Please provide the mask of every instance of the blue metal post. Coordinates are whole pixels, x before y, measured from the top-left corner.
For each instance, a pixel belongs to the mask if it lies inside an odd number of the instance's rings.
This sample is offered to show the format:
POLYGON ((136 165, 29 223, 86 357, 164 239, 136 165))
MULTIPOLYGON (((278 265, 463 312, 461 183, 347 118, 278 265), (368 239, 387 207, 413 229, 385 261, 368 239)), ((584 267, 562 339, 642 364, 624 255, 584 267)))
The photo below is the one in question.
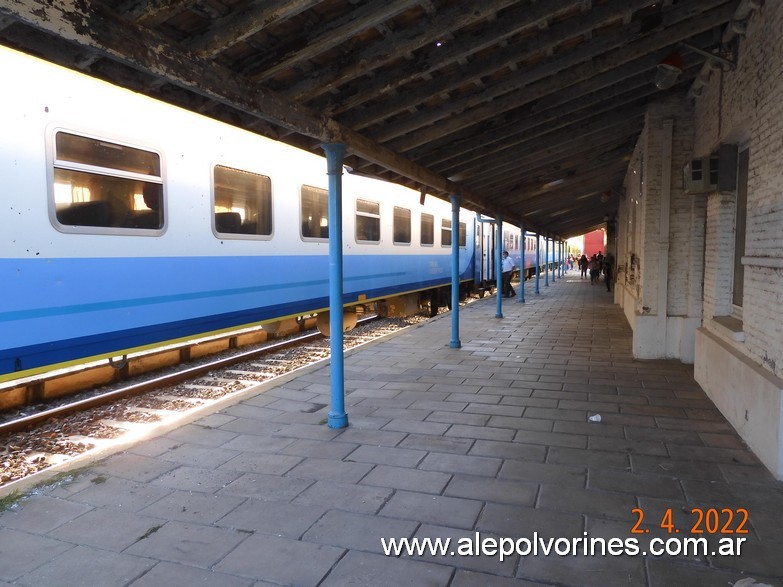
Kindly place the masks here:
POLYGON ((544 237, 544 259, 545 287, 549 287, 549 243, 547 237, 544 237))
POLYGON ((553 238, 551 242, 552 248, 552 283, 556 282, 557 265, 556 244, 556 240, 553 238))
POLYGON ((521 228, 521 244, 520 251, 521 249, 520 262, 520 282, 519 303, 525 303, 525 262, 526 246, 525 239, 526 233, 524 225, 521 228))
POLYGON ((535 264, 535 294, 540 294, 540 238, 540 234, 536 232, 536 241, 535 264))
POLYGON ((565 270, 563 248, 563 242, 558 240, 559 263, 559 275, 562 279, 565 270))
POLYGON ((348 427, 348 418, 345 411, 344 384, 343 319, 343 270, 342 247, 342 185, 343 159, 346 148, 344 144, 338 143, 321 144, 327 159, 329 192, 328 197, 329 232, 329 273, 330 341, 331 356, 330 365, 331 389, 331 407, 328 417, 328 427, 338 429, 348 427))
POLYGON ((563 242, 559 240, 558 243, 558 249, 560 262, 559 263, 559 276, 562 278, 565 271, 565 260, 563 254, 563 242))
POLYGON ((452 241, 451 254, 452 268, 451 272, 452 276, 451 295, 452 331, 452 337, 450 343, 450 348, 461 348, 461 343, 459 337, 459 234, 459 200, 457 195, 451 195, 450 197, 452 208, 452 241))
POLYGON ((502 309, 502 252, 503 248, 502 237, 502 219, 499 215, 496 220, 496 256, 495 260, 496 270, 496 318, 503 318, 502 309))

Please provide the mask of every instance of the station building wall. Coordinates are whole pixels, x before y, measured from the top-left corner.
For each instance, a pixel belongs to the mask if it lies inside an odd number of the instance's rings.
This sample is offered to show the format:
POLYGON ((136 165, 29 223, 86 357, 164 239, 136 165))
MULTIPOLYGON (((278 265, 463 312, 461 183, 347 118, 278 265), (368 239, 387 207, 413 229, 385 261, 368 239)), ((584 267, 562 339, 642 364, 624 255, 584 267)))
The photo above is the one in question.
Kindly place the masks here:
POLYGON ((715 65, 705 66, 700 96, 658 102, 648 109, 645 128, 641 134, 626 175, 625 194, 617 215, 618 282, 614 300, 622 306, 634 331, 634 355, 639 358, 671 358, 694 364, 694 377, 761 460, 779 479, 783 479, 783 98, 783 2, 746 3, 745 33, 739 38, 736 68, 732 70, 715 65), (690 160, 711 156, 727 144, 739 153, 733 172, 739 172, 737 185, 719 192, 689 193, 684 189, 683 166, 690 160))

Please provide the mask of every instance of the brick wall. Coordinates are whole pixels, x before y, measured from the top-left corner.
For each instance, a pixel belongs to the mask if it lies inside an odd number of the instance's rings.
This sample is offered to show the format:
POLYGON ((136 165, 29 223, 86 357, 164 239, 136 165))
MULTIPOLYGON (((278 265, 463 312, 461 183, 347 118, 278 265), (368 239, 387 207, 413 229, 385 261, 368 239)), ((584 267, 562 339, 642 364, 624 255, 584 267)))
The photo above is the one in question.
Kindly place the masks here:
POLYGON ((735 195, 730 193, 708 195, 707 212, 704 311, 704 327, 721 337, 725 334, 711 321, 714 316, 734 315, 742 320, 746 341, 725 340, 735 349, 778 376, 783 376, 783 210, 783 34, 783 2, 767 2, 748 20, 746 37, 740 41, 736 71, 713 71, 709 83, 695 102, 694 154, 700 156, 711 153, 723 142, 749 148, 748 196, 744 271, 744 296, 741 310, 732 307, 735 195))
POLYGON ((751 12, 745 36, 739 40, 737 68, 730 72, 714 66, 707 84, 696 99, 678 99, 652 104, 625 178, 626 196, 619 209, 618 237, 626 272, 618 276, 634 298, 636 315, 663 315, 657 304, 663 298, 656 287, 660 279, 667 279, 666 317, 702 318, 703 325, 745 356, 778 376, 783 376, 783 34, 783 2, 767 2, 757 11, 751 12), (732 192, 707 194, 684 194, 681 173, 686 161, 711 154, 725 142, 750 150, 744 272, 744 299, 741 309, 732 305, 736 194, 732 192), (660 222, 663 122, 673 120, 668 246, 661 246, 660 222), (732 336, 713 321, 714 316, 734 316, 741 319, 745 340, 732 336), (631 267, 631 258, 639 258, 634 271, 631 267))
MULTIPOLYGON (((639 276, 640 294, 637 300, 637 312, 641 314, 676 316, 688 316, 694 306, 693 295, 701 296, 701 283, 703 247, 693 245, 693 235, 703 232, 704 212, 692 195, 684 192, 681 171, 686 162, 690 160, 693 140, 692 110, 678 98, 651 105, 647 114, 645 130, 640 139, 643 175, 641 185, 639 222, 637 228, 640 239, 637 253, 641 259, 639 276), (668 232, 662 236, 661 219, 664 169, 669 166, 668 232), (667 281, 666 309, 659 309, 659 283, 662 279, 667 281), (665 123, 672 123, 671 138, 664 128, 665 123), (664 160, 665 149, 669 150, 671 160, 664 160)), ((629 168, 629 178, 635 175, 635 168, 629 168)))

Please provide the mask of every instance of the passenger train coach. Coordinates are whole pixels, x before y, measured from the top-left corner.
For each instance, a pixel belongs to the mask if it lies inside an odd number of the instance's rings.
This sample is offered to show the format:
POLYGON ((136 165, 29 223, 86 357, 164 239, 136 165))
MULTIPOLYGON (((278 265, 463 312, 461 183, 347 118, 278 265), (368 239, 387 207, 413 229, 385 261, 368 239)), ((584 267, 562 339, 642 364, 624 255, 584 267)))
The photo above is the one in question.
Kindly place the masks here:
MULTIPOLYGON (((328 311, 328 219, 326 160, 320 157, 1 47, 0 66, 6 79, 15 81, 0 96, 3 138, 0 142, 0 171, 5 186, 0 217, 4 244, 0 256, 3 292, 0 313, 0 382, 92 360, 108 358, 205 335, 259 324, 271 330, 280 320, 328 311)), ((458 239, 461 295, 493 276, 491 231, 470 212, 461 209, 459 226, 451 226, 451 204, 428 196, 422 205, 419 193, 387 182, 343 174, 344 303, 348 306, 376 304, 383 314, 426 305, 431 311, 450 300, 451 240, 458 239)))

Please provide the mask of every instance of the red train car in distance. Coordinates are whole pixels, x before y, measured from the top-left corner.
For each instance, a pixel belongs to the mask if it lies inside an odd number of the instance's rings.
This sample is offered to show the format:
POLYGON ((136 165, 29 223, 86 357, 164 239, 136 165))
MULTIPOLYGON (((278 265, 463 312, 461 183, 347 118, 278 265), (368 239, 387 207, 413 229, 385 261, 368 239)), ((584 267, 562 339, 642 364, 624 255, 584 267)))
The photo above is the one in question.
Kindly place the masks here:
POLYGON ((605 231, 602 229, 598 229, 584 235, 583 240, 583 252, 589 258, 593 255, 599 252, 605 255, 605 231))

